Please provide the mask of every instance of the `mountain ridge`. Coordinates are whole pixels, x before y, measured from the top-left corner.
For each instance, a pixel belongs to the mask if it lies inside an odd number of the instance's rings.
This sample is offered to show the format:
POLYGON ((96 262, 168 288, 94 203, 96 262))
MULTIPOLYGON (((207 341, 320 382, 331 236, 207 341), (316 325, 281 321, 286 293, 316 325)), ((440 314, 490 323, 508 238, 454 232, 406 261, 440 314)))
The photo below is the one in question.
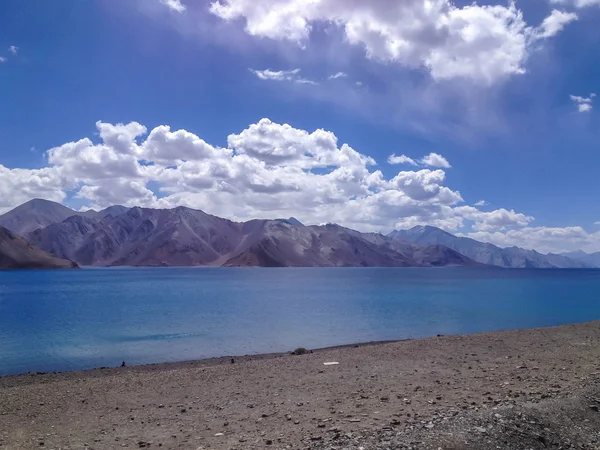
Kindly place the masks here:
MULTIPOLYGON (((452 250, 440 246, 427 248, 411 245, 406 246, 384 236, 361 233, 335 224, 319 226, 305 226, 296 219, 252 220, 245 222, 235 222, 192 209, 180 206, 172 209, 132 208, 112 207, 97 213, 75 213, 63 220, 61 214, 55 214, 55 222, 26 233, 26 237, 41 248, 59 257, 73 260, 84 266, 237 266, 326 267, 371 266, 404 267, 413 266, 476 265, 478 264, 452 250)), ((30 223, 38 224, 50 220, 45 207, 39 219, 30 208, 26 208, 26 220, 15 221, 19 224, 30 223)), ((16 216, 8 212, 9 219, 16 216)), ((64 213, 62 208, 55 208, 64 213)))
POLYGON ((61 221, 73 216, 79 216, 91 218, 102 218, 108 215, 117 215, 122 213, 130 208, 119 205, 115 205, 99 211, 92 210, 82 211, 76 211, 58 203, 43 199, 35 198, 15 208, 0 216, 0 227, 3 227, 17 234, 22 235, 61 221))
POLYGON ((502 248, 489 243, 480 242, 471 238, 456 236, 438 228, 430 226, 417 226, 407 230, 394 230, 388 236, 421 245, 430 244, 440 244, 452 249, 480 263, 509 268, 590 268, 588 264, 557 254, 548 254, 544 255, 534 250, 527 250, 515 246, 502 248))
POLYGON ((306 226, 292 216, 288 219, 256 219, 245 222, 236 222, 182 206, 170 209, 114 206, 98 211, 78 212, 50 201, 35 199, 0 216, 0 226, 6 222, 19 230, 30 230, 21 233, 41 249, 61 258, 72 260, 83 266, 238 266, 389 266, 397 267, 416 266, 494 266, 516 268, 572 268, 591 267, 586 263, 561 255, 550 254, 546 255, 516 247, 502 248, 465 237, 456 236, 433 226, 417 226, 407 230, 396 230, 386 235, 379 233, 363 233, 335 224, 306 226))
POLYGON ((581 251, 560 253, 561 256, 563 256, 580 261, 587 264, 591 264, 597 267, 600 267, 600 252, 591 253, 587 253, 580 250, 581 251))

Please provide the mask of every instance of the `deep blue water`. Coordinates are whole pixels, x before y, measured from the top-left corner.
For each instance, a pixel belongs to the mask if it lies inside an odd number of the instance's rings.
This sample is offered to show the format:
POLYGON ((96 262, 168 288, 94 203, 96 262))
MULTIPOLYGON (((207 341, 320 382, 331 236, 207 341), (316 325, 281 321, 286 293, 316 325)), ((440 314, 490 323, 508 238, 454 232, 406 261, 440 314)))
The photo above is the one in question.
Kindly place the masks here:
POLYGON ((216 356, 288 351, 300 346, 310 348, 377 340, 387 340, 551 325, 600 319, 600 270, 518 270, 453 268, 433 269, 362 268, 324 269, 109 268, 74 271, 24 271, 0 272, 0 375, 37 371, 60 371, 119 365, 123 359, 128 365, 194 359, 216 356))

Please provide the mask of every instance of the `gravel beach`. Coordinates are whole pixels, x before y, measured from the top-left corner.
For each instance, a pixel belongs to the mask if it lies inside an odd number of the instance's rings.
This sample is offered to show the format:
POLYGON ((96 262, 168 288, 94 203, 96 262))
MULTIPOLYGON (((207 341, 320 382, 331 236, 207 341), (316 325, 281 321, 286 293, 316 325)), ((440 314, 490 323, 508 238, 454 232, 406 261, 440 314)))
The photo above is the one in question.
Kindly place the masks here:
POLYGON ((32 374, 0 378, 0 449, 109 449, 124 448, 241 449, 286 448, 309 449, 600 449, 600 321, 548 328, 510 331, 461 336, 441 336, 418 340, 350 346, 318 350, 302 355, 281 354, 252 357, 231 357, 200 361, 55 374, 32 374))

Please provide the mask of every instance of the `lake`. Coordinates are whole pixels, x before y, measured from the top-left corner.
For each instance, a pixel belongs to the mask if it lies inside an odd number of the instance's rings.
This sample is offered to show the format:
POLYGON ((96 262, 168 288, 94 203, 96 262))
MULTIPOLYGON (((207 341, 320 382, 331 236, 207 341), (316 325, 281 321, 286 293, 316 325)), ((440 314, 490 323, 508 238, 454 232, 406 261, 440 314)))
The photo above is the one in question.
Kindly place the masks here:
POLYGON ((254 268, 103 268, 72 271, 0 271, 0 375, 39 371, 62 371, 119 365, 124 360, 129 365, 186 360, 218 356, 290 351, 298 347, 314 348, 361 342, 544 326, 600 319, 600 270, 528 270, 457 268, 314 268, 275 269, 254 268))

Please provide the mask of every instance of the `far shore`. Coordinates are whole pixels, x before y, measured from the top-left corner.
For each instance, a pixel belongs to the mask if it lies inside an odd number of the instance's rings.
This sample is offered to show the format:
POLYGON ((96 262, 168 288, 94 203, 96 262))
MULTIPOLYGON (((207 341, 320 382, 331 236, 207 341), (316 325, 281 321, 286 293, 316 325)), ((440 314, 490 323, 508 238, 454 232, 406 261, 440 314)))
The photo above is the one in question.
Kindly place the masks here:
POLYGON ((58 448, 99 450, 119 448, 246 449, 278 448, 343 450, 348 449, 408 449, 479 450, 514 449, 574 448, 594 450, 600 446, 600 321, 565 326, 349 345, 315 350, 304 355, 276 354, 214 358, 204 360, 74 372, 20 375, 0 377, 0 449, 58 448))

